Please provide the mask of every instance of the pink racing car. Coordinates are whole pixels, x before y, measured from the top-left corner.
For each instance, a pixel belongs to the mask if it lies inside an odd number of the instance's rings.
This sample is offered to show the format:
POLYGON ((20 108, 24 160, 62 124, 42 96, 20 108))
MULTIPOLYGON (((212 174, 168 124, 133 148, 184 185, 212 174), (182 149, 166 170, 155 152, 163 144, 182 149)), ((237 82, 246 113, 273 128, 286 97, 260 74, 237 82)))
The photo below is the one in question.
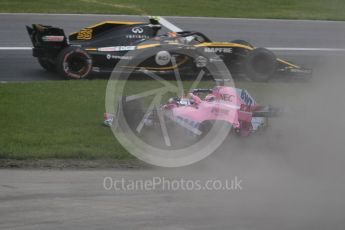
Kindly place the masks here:
MULTIPOLYGON (((248 136, 252 133, 255 133, 266 128, 267 126, 268 117, 278 116, 281 112, 281 109, 270 107, 272 106, 260 106, 246 90, 227 86, 223 84, 215 86, 213 89, 195 89, 185 97, 177 98, 170 98, 167 103, 162 105, 156 110, 149 111, 142 109, 141 105, 134 103, 130 97, 124 98, 122 103, 123 107, 123 114, 132 130, 139 132, 144 127, 150 127, 160 125, 162 120, 159 116, 164 115, 165 120, 168 124, 173 123, 187 129, 189 133, 199 136, 210 128, 215 121, 224 122, 232 127, 232 131, 241 136, 248 136)), ((111 126, 115 120, 120 123, 122 121, 115 118, 118 117, 108 113, 104 113, 104 125, 111 126)))

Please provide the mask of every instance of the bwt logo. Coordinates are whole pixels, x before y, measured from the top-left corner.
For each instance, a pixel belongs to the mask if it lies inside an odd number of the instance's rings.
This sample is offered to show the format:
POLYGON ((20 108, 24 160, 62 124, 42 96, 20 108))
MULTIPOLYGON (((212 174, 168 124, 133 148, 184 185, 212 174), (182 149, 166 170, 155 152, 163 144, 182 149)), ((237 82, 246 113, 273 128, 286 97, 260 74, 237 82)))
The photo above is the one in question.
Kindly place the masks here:
POLYGON ((133 29, 132 27, 132 32, 136 34, 140 34, 143 33, 144 29, 143 31, 143 28, 139 27, 134 27, 133 29))
POLYGON ((253 101, 246 91, 244 90, 242 90, 241 94, 241 98, 245 103, 246 105, 250 106, 252 105, 253 101))

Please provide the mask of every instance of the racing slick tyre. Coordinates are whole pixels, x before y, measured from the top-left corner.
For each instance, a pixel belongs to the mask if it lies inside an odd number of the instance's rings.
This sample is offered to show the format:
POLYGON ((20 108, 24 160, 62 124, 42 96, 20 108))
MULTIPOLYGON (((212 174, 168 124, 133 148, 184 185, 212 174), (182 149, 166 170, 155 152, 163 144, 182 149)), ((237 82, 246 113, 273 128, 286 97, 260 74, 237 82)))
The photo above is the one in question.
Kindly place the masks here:
POLYGON ((201 123, 199 129, 201 132, 201 136, 200 134, 199 139, 201 139, 206 136, 211 129, 214 123, 215 122, 209 121, 205 121, 201 123))
POLYGON ((203 138, 210 132, 214 125, 218 125, 218 127, 228 127, 231 131, 232 127, 231 124, 225 121, 217 120, 208 120, 203 122, 202 122, 199 127, 199 129, 202 133, 201 134, 198 138, 200 141, 203 138))
POLYGON ((135 132, 136 129, 144 117, 145 114, 143 102, 139 100, 126 101, 126 97, 123 97, 121 98, 122 102, 122 107, 123 113, 125 120, 132 131, 135 132))
POLYGON ((38 58, 38 61, 42 68, 43 67, 46 71, 51 72, 56 72, 56 66, 54 61, 50 59, 46 58, 38 58))
POLYGON ((277 67, 277 63, 276 56, 270 51, 264 48, 257 48, 248 53, 248 54, 245 60, 245 70, 247 77, 248 77, 252 80, 258 82, 265 82, 269 80, 275 72, 277 67))
POLYGON ((56 63, 56 68, 59 73, 65 77, 69 79, 82 79, 87 77, 90 73, 92 69, 92 60, 90 55, 84 50, 78 47, 77 47, 69 46, 71 47, 67 47, 60 52, 57 58, 56 63))
POLYGON ((247 46, 251 48, 254 48, 254 46, 248 42, 244 40, 232 40, 231 43, 235 43, 247 46))

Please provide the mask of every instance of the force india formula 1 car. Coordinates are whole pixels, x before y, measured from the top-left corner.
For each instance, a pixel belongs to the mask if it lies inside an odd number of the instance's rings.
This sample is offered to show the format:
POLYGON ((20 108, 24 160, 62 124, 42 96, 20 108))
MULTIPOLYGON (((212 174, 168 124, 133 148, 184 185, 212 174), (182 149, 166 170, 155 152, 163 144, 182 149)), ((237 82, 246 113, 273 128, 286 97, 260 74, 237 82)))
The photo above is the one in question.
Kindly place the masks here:
MULTIPOLYGON (((219 121, 229 125, 235 133, 241 136, 248 136, 253 133, 256 133, 263 130, 267 127, 268 118, 280 115, 283 110, 269 106, 260 106, 246 90, 227 86, 220 84, 211 89, 194 89, 189 95, 189 97, 181 98, 170 98, 167 104, 161 105, 158 112, 154 110, 149 112, 150 114, 144 122, 145 126, 150 126, 161 125, 158 113, 165 115, 171 123, 177 124, 196 135, 204 135, 203 132, 207 132, 214 122, 219 121), (201 100, 201 95, 205 96, 201 100)), ((125 96, 122 101, 122 105, 123 115, 133 132, 135 131, 145 117, 146 111, 138 102, 127 100, 125 96)), ((118 115, 104 113, 104 124, 111 127, 114 123, 121 126, 122 122, 118 115)))
POLYGON ((130 56, 126 55, 129 51, 147 50, 155 54, 143 61, 142 65, 149 70, 164 72, 168 72, 176 68, 203 68, 207 63, 222 60, 235 78, 243 76, 254 81, 266 81, 274 76, 281 75, 306 79, 311 77, 311 70, 304 68, 278 58, 269 50, 262 48, 255 48, 250 44, 242 40, 237 40, 230 42, 213 42, 202 33, 189 31, 179 32, 171 32, 161 35, 156 35, 161 27, 157 19, 150 19, 150 23, 108 21, 87 27, 67 37, 62 29, 50 26, 35 24, 31 27, 27 26, 27 30, 33 44, 33 56, 38 58, 40 65, 48 71, 56 71, 68 78, 80 79, 85 78, 93 72, 110 73, 119 61, 125 59, 134 59, 135 55, 130 56), (182 49, 207 53, 206 57, 201 56, 197 59, 173 53, 161 56, 166 46, 178 50, 182 49), (175 56, 177 65, 173 65, 170 60, 171 56, 175 56), (156 61, 163 59, 168 61, 156 61))

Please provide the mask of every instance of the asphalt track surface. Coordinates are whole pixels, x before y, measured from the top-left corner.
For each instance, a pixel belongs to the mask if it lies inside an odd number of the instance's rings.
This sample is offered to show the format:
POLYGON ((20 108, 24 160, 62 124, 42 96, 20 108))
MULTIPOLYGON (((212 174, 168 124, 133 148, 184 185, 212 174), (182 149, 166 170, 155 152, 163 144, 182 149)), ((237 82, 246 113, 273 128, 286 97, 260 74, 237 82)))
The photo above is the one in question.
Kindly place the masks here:
POLYGON ((277 168, 274 163, 270 168, 275 170, 278 174, 262 173, 262 166, 259 162, 247 166, 254 166, 249 170, 242 170, 232 164, 228 164, 233 168, 220 177, 218 173, 218 179, 231 179, 238 175, 243 190, 224 191, 167 191, 158 186, 155 191, 127 191, 104 188, 103 183, 105 177, 121 180, 122 176, 126 180, 150 180, 158 176, 167 180, 194 179, 215 179, 214 175, 206 167, 196 175, 192 170, 183 170, 184 173, 168 170, 113 170, 109 171, 81 170, 0 170, 1 183, 0 188, 0 227, 4 230, 29 230, 72 229, 77 230, 94 229, 109 229, 176 230, 187 230, 232 229, 236 230, 277 229, 287 230, 296 229, 336 229, 341 230, 344 225, 343 214, 343 208, 335 197, 340 197, 345 185, 335 185, 323 178, 298 178, 305 181, 304 185, 293 188, 296 182, 286 168, 277 168), (266 189, 263 184, 267 185, 273 183, 266 189), (300 195, 311 191, 310 194, 300 195))
MULTIPOLYGON (((221 229, 247 230, 336 229, 341 230, 345 229, 345 203, 344 154, 345 144, 343 132, 345 125, 341 117, 345 112, 343 90, 345 83, 342 51, 321 50, 320 48, 341 49, 345 47, 345 23, 341 22, 222 19, 175 18, 165 17, 180 28, 198 30, 204 32, 215 40, 226 41, 239 38, 247 40, 256 45, 284 49, 276 52, 294 61, 299 61, 310 67, 319 67, 316 72, 317 80, 298 88, 295 82, 290 85, 299 89, 292 92, 301 96, 292 102, 289 92, 268 92, 270 100, 279 104, 290 104, 292 110, 282 117, 272 121, 268 134, 246 140, 229 140, 208 158, 191 166, 175 169, 153 168, 142 169, 80 170, 0 170, 0 229, 52 230, 59 229, 109 229, 178 230, 221 229), (133 191, 107 191, 103 186, 104 177, 129 180, 151 180, 155 177, 165 178, 171 181, 183 178, 189 180, 230 180, 237 176, 242 182, 242 190, 232 191, 201 191, 163 190, 159 188, 151 191, 140 189, 133 191), (303 48, 299 50, 290 48, 303 48)), ((105 20, 138 20, 138 17, 114 16, 0 15, 0 47, 24 47, 31 46, 23 25, 33 23, 42 23, 60 26, 71 32, 94 22, 105 20)), ((0 81, 33 81, 59 78, 42 70, 30 56, 30 51, 0 50, 0 81)))
MULTIPOLYGON (((164 17, 169 21, 180 28, 186 30, 190 30, 201 31, 215 41, 230 41, 236 39, 242 39, 248 41, 257 47, 266 47, 273 48, 278 57, 282 57, 301 65, 311 68, 318 65, 325 58, 332 56, 344 55, 345 51, 345 22, 305 21, 273 20, 262 20, 199 18, 169 17, 164 17), (306 50, 306 48, 311 48, 311 50, 306 50)), ((113 16, 91 15, 46 15, 24 14, 0 14, 0 29, 1 33, 0 42, 0 81, 22 81, 45 80, 56 80, 61 79, 56 75, 48 73, 41 69, 36 60, 32 58, 30 50, 8 50, 5 48, 22 47, 31 47, 29 38, 25 29, 25 25, 29 25, 35 23, 58 26, 66 30, 66 34, 76 31, 81 28, 91 24, 106 20, 122 20, 147 21, 147 17, 141 16, 113 16)))

